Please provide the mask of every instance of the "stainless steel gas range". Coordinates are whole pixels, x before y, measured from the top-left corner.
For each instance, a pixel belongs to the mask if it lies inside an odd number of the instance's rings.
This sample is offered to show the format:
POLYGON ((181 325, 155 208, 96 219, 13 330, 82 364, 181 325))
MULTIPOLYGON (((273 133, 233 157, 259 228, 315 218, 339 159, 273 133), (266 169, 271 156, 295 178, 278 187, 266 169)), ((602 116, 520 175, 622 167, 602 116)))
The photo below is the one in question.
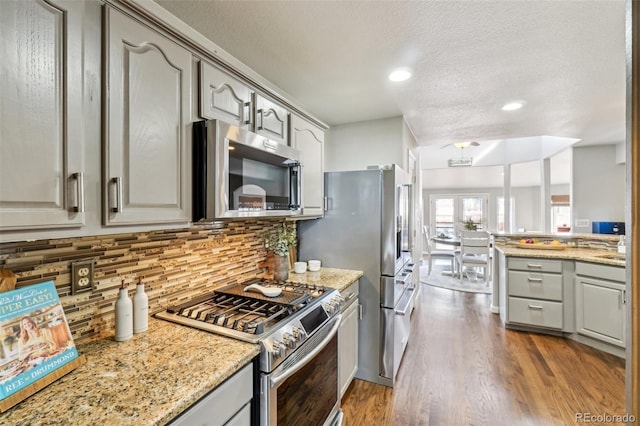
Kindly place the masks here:
POLYGON ((248 282, 221 287, 210 294, 170 308, 155 315, 159 318, 260 345, 260 425, 295 425, 299 424, 338 425, 342 423, 342 414, 338 395, 337 334, 341 319, 340 310, 344 300, 337 290, 326 287, 261 279, 256 279, 248 282), (246 288, 255 284, 280 294, 273 298, 246 288))

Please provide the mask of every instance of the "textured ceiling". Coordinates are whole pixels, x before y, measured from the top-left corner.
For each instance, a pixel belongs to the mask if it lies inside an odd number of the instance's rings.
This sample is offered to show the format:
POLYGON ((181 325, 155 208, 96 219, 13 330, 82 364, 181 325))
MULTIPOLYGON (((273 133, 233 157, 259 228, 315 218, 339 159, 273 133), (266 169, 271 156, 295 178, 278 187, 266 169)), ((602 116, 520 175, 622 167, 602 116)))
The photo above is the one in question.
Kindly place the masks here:
POLYGON ((438 145, 467 140, 492 140, 544 135, 580 138, 583 144, 616 143, 625 140, 625 1, 263 1, 156 0, 165 8, 291 96, 295 102, 316 117, 330 125, 404 115, 420 145, 438 145), (397 66, 411 67, 414 75, 409 81, 393 84, 386 79, 389 72, 397 66), (500 111, 502 104, 514 100, 525 101, 524 109, 511 112, 500 111))

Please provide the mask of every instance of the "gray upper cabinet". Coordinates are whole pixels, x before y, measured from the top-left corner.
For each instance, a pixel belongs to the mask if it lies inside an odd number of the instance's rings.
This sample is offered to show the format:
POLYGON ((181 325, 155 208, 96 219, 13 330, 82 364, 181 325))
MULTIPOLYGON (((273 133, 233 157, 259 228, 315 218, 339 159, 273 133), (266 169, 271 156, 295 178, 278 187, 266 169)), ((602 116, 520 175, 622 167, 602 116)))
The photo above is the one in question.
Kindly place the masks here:
POLYGON ((256 93, 255 98, 255 123, 254 130, 256 133, 283 144, 289 145, 288 136, 288 112, 285 108, 266 98, 256 93))
POLYGON ((224 72, 201 60, 199 73, 200 81, 200 114, 202 118, 211 119, 219 119, 242 128, 250 128, 252 125, 252 106, 251 102, 252 92, 249 87, 241 83, 224 72))
POLYGON ((190 218, 190 174, 188 157, 191 151, 187 129, 190 119, 192 56, 190 52, 157 32, 105 5, 105 50, 105 131, 103 159, 104 163, 103 220, 105 225, 119 225, 188 222, 190 218))
POLYGON ((324 167, 323 163, 324 131, 306 120, 292 113, 291 118, 291 146, 301 152, 302 172, 302 197, 303 215, 308 216, 322 216, 324 212, 324 167))
POLYGON ((12 230, 45 228, 78 227, 85 223, 83 174, 84 170, 84 154, 82 132, 82 90, 83 70, 82 45, 82 25, 84 2, 54 0, 48 1, 26 0, 22 1, 0 1, 0 55, 2 62, 0 69, 0 230, 12 230))

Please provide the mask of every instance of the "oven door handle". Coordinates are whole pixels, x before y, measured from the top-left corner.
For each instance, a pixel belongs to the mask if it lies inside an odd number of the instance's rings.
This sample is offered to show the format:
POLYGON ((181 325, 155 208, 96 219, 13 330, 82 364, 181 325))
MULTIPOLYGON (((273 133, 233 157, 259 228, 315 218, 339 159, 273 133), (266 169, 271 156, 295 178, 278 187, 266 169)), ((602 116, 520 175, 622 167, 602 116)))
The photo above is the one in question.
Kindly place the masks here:
POLYGON ((270 379, 270 387, 272 388, 276 387, 299 370, 326 347, 330 341, 337 333, 341 323, 342 315, 338 315, 332 319, 334 323, 329 333, 311 352, 307 354, 292 366, 286 369, 279 375, 275 376, 270 379))

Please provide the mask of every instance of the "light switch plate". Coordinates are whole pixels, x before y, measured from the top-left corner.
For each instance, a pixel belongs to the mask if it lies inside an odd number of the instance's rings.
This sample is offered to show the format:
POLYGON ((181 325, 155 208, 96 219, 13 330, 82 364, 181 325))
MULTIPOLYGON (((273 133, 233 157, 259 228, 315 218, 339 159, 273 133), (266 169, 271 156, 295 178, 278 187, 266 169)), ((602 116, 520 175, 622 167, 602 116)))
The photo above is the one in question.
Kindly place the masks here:
POLYGON ((589 219, 577 219, 576 222, 576 227, 588 227, 589 225, 589 219))
POLYGON ((80 261, 71 264, 71 294, 75 294, 81 292, 93 290, 94 278, 94 263, 92 259, 87 261, 80 261))

